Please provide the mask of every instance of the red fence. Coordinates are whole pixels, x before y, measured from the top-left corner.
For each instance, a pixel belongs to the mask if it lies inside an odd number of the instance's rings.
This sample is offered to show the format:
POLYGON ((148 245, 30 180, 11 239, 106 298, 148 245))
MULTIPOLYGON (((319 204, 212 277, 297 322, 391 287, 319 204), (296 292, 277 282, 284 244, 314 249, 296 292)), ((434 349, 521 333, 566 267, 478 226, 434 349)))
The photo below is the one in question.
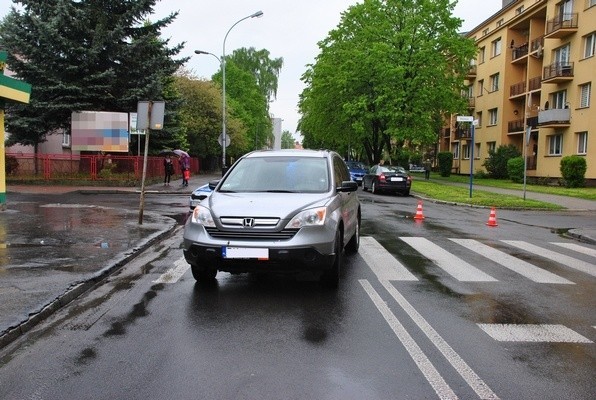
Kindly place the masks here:
MULTIPOLYGON (((25 180, 81 180, 104 181, 140 181, 142 177, 144 157, 140 156, 96 155, 78 155, 44 154, 39 155, 6 153, 6 179, 25 180)), ((164 177, 163 157, 147 157, 146 178, 164 177)), ((199 160, 191 157, 191 173, 198 173, 200 169, 199 160)), ((181 175, 180 167, 173 156, 175 175, 181 175)))

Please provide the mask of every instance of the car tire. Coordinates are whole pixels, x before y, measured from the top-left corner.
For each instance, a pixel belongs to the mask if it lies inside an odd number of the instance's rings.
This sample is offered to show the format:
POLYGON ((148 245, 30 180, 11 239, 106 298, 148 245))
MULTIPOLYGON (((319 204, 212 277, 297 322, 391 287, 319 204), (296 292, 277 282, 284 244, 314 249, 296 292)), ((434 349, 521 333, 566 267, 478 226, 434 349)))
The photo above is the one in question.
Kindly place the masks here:
POLYGON ((334 289, 338 288, 339 284, 341 268, 342 267, 343 249, 342 236, 339 230, 336 233, 334 249, 335 255, 333 263, 330 269, 325 271, 321 277, 321 282, 325 287, 329 288, 334 289))
POLYGON ((407 190, 401 193, 402 196, 406 196, 406 197, 410 195, 410 190, 407 190))
POLYGON ((365 181, 363 178, 362 185, 362 190, 364 191, 368 191, 368 189, 366 185, 365 186, 365 181))
POLYGON ((195 265, 191 265, 191 268, 192 274, 196 281, 201 282, 207 283, 208 282, 212 282, 215 280, 217 273, 217 269, 211 269, 199 268, 199 267, 195 265))
POLYGON ((376 181, 373 180, 372 184, 371 191, 373 194, 377 194, 378 192, 378 190, 376 186, 376 181))
POLYGON ((358 252, 360 241, 360 215, 359 215, 356 222, 356 229, 354 234, 347 244, 345 248, 346 253, 349 254, 354 254, 358 252))

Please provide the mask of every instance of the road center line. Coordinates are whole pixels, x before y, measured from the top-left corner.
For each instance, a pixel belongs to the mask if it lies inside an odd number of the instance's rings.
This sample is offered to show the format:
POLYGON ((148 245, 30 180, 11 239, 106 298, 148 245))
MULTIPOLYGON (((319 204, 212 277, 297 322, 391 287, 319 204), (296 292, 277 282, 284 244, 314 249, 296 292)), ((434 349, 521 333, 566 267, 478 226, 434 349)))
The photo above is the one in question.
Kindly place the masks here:
POLYGON ((390 294, 443 355, 460 375, 476 393, 482 399, 497 399, 499 398, 488 386, 438 333, 406 299, 389 281, 379 281, 390 294))
POLYGON ((440 399, 457 399, 457 396, 445 381, 425 354, 400 322, 380 296, 374 289, 368 280, 363 279, 358 280, 393 331, 404 346, 412 359, 416 364, 427 380, 436 392, 440 399))
POLYGON ((188 270, 190 266, 186 261, 184 257, 182 256, 174 262, 174 268, 171 268, 163 274, 156 280, 153 281, 153 283, 176 283, 184 274, 188 270))

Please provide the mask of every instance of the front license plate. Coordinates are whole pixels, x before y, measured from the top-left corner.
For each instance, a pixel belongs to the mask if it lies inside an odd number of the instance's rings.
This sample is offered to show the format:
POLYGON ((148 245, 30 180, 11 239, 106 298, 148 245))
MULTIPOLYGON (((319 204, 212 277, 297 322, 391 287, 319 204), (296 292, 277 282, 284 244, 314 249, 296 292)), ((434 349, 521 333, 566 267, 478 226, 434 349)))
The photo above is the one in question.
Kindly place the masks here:
POLYGON ((389 180, 394 181, 402 181, 405 179, 401 177, 393 177, 389 180))
POLYGON ((237 247, 233 247, 223 246, 222 249, 222 257, 228 259, 250 259, 269 260, 269 248, 251 248, 237 247))

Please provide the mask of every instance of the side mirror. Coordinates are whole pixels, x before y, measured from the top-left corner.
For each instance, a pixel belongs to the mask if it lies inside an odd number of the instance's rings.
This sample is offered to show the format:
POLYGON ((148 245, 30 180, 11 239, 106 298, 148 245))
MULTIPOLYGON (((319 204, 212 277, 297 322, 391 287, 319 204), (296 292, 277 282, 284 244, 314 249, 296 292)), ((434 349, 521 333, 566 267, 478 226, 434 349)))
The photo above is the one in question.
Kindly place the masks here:
POLYGON ((358 186, 357 182, 353 181, 343 181, 340 187, 337 188, 337 191, 342 192, 352 192, 357 191, 358 187, 358 186))
POLYGON ((219 184, 220 180, 218 179, 210 181, 209 181, 208 185, 209 189, 214 190, 217 185, 219 184))

